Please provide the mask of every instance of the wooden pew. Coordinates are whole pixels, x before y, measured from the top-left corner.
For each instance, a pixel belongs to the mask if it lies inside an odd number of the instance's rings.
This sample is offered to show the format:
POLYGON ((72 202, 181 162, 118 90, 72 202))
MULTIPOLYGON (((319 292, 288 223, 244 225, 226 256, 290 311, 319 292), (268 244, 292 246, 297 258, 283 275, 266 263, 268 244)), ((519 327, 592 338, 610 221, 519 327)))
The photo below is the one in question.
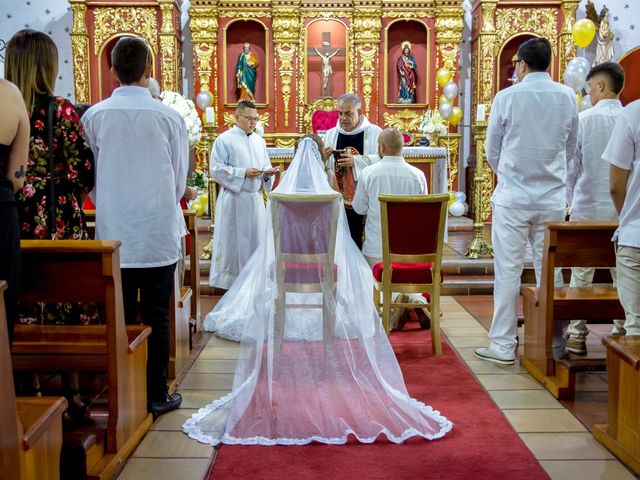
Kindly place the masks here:
POLYGON ((189 256, 190 265, 189 274, 189 284, 192 293, 191 297, 190 320, 193 334, 200 328, 201 317, 200 298, 200 268, 199 261, 200 257, 198 247, 198 240, 197 217, 195 212, 188 210, 183 210, 185 220, 189 234, 190 249, 189 256))
POLYGON ((0 474, 1 478, 27 480, 33 479, 46 480, 56 480, 60 478, 60 455, 62 444, 62 415, 67 406, 66 400, 61 397, 16 397, 12 382, 13 377, 3 293, 7 286, 5 281, 0 281, 0 376, 3 380, 4 385, 0 392, 0 474))
POLYGON ((174 286, 169 308, 170 354, 168 369, 169 392, 173 394, 188 371, 191 346, 191 326, 190 319, 191 301, 193 293, 190 287, 179 287, 179 272, 176 270, 174 277, 174 286))
POLYGON ((594 437, 637 474, 640 475, 640 417, 638 406, 640 399, 640 336, 610 336, 601 339, 607 350, 608 396, 608 417, 606 425, 595 425, 593 429, 594 437))
POLYGON ((605 356, 603 350, 591 351, 585 356, 571 354, 563 359, 554 361, 552 346, 554 321, 582 319, 595 323, 610 322, 617 318, 624 318, 624 312, 619 302, 616 289, 611 285, 596 285, 584 288, 554 287, 554 267, 597 267, 602 268, 615 266, 615 253, 611 239, 618 225, 611 223, 572 222, 548 223, 545 231, 540 288, 522 287, 525 332, 523 366, 558 399, 572 399, 575 393, 575 374, 580 371, 605 370, 605 356))
POLYGON ((22 240, 21 245, 23 257, 23 281, 20 297, 20 302, 73 302, 96 303, 104 307, 105 325, 76 326, 34 325, 16 326, 12 351, 14 369, 57 372, 72 371, 107 372, 108 415, 105 426, 102 415, 97 415, 95 425, 90 434, 95 435, 95 441, 87 455, 86 470, 90 479, 112 478, 152 424, 152 415, 147 413, 146 382, 147 339, 151 329, 146 326, 125 326, 122 299, 119 252, 120 241, 78 241, 68 240, 52 241, 22 240))

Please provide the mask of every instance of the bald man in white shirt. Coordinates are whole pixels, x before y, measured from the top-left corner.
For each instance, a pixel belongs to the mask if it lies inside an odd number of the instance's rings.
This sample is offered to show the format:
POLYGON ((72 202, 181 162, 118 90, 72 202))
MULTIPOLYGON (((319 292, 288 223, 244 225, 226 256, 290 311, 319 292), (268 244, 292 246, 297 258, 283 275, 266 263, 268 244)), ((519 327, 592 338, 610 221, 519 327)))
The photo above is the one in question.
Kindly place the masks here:
MULTIPOLYGON (((618 222, 618 216, 609 192, 609 165, 602 160, 602 155, 610 139, 618 117, 624 109, 618 97, 624 85, 624 71, 618 63, 606 62, 594 67, 586 77, 590 88, 590 97, 593 107, 579 114, 579 124, 576 154, 570 166, 567 181, 568 196, 572 221, 591 221, 618 222)), ((567 330, 568 336, 566 348, 570 353, 587 354, 586 338, 589 332, 585 320, 571 320, 567 330)), ((595 268, 574 267, 572 271, 570 287, 591 287, 595 268)), ((623 333, 624 320, 614 320, 613 334, 623 333)), ((616 277, 616 270, 612 267, 611 274, 615 283, 616 277)))
POLYGON ((619 117, 602 159, 610 164, 610 190, 613 202, 620 216, 620 225, 615 235, 616 245, 617 288, 620 301, 625 311, 625 319, 624 328, 627 335, 640 335, 640 99, 626 106, 619 117))
MULTIPOLYGON (((571 161, 575 153, 578 124, 577 104, 574 91, 553 81, 547 71, 551 62, 551 46, 545 38, 533 38, 520 45, 514 64, 519 83, 497 93, 492 104, 487 133, 487 161, 497 175, 498 183, 493 196, 492 240, 494 249, 495 282, 494 291, 494 313, 489 336, 490 346, 476 349, 474 354, 480 359, 506 365, 515 363, 517 325, 517 307, 526 246, 530 244, 533 251, 536 276, 539 283, 545 222, 563 221, 566 195, 566 183, 567 163, 571 161)), ((561 325, 554 334, 554 346, 559 355, 565 353, 561 325)), ((561 276, 555 280, 561 284, 561 276)))

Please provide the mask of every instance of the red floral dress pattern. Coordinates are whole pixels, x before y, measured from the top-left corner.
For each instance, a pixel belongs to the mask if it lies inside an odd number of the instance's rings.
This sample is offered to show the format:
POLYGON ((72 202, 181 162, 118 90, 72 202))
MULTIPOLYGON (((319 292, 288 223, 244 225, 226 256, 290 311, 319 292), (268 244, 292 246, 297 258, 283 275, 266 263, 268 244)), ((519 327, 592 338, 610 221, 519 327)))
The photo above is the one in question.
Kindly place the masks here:
MULTIPOLYGON (((80 196, 91 191, 94 185, 94 162, 92 152, 84 141, 80 120, 72 104, 67 100, 57 96, 54 100, 56 104, 53 125, 54 172, 56 200, 56 211, 54 239, 88 239, 88 234, 80 203, 80 196)), ((48 231, 50 219, 49 197, 50 193, 48 166, 49 160, 47 126, 47 110, 50 97, 46 95, 37 95, 31 119, 31 132, 29 158, 24 186, 16 195, 19 211, 22 239, 51 239, 48 231)))
MULTIPOLYGON (((85 220, 81 207, 80 197, 92 190, 94 183, 94 161, 92 152, 84 140, 80 119, 71 103, 64 98, 55 97, 53 126, 54 174, 56 202, 54 239, 68 239, 83 240, 89 238, 85 220)), ((20 221, 21 239, 51 239, 49 228, 51 211, 49 201, 50 194, 49 173, 49 156, 47 122, 48 105, 51 97, 47 95, 37 95, 31 119, 31 133, 28 163, 24 186, 16 195, 20 221)), ((100 323, 101 311, 98 305, 69 303, 51 304, 20 304, 19 309, 20 323, 77 324, 100 323)))

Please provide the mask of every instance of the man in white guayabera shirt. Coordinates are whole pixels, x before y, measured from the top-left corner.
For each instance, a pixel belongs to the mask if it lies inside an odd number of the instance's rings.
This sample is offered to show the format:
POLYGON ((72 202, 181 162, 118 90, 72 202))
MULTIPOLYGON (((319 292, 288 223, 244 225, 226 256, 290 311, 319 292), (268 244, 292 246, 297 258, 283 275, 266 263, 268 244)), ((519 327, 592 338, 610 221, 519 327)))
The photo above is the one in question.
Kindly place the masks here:
POLYGON ((176 264, 181 256, 181 227, 176 208, 185 190, 188 161, 188 135, 184 120, 177 112, 153 98, 147 87, 151 69, 151 55, 144 40, 136 37, 121 37, 112 51, 112 70, 121 85, 111 96, 88 110, 82 118, 86 139, 93 151, 96 162, 96 184, 91 196, 96 206, 96 239, 121 240, 120 256, 124 310, 127 323, 136 323, 139 291, 141 320, 152 327, 149 343, 147 366, 147 395, 150 411, 156 416, 179 407, 181 400, 180 394, 170 395, 167 390, 167 370, 169 359, 169 308, 176 264))
POLYGON ((221 186, 215 207, 214 238, 210 276, 210 285, 223 289, 229 289, 243 267, 256 249, 264 232, 266 213, 261 190, 270 191, 273 175, 279 170, 272 168, 268 155, 264 139, 254 132, 259 118, 255 104, 247 100, 243 100, 238 103, 235 116, 237 124, 218 137, 212 147, 210 171, 212 179, 221 186))
POLYGON ((617 288, 620 301, 625 311, 626 318, 624 326, 627 335, 640 335, 640 101, 635 101, 627 106, 620 115, 610 141, 603 155, 603 159, 610 164, 610 191, 615 206, 620 215, 620 224, 615 236, 616 244, 617 288))
MULTIPOLYGON (((618 96, 624 86, 624 72, 621 66, 612 62, 605 62, 594 67, 586 77, 590 88, 590 97, 593 107, 580 113, 576 155, 570 165, 567 181, 568 203, 571 207, 571 221, 593 221, 618 222, 618 216, 609 192, 609 165, 602 160, 602 155, 614 129, 617 119, 623 108, 618 96)), ((589 332, 585 320, 572 320, 567 330, 568 336, 566 347, 568 351, 577 354, 587 354, 586 337, 589 332)), ((589 287, 593 281, 594 268, 574 267, 572 271, 570 287, 589 287)), ((623 333, 623 320, 614 320, 613 334, 623 333)), ((611 274, 615 283, 616 271, 612 267, 611 274)))
MULTIPOLYGON (((575 154, 578 120, 576 97, 571 89, 553 81, 547 71, 551 61, 551 49, 548 39, 534 38, 522 43, 513 64, 520 83, 500 91, 493 100, 487 132, 487 161, 497 175, 498 183, 493 196, 493 212, 492 239, 494 250, 495 282, 494 291, 494 313, 489 336, 490 346, 476 349, 475 355, 484 360, 502 364, 512 364, 515 360, 517 325, 517 307, 526 246, 530 243, 533 251, 536 279, 540 279, 545 222, 563 221, 566 192, 565 184, 567 165, 575 154)), ((554 351, 564 355, 565 349, 560 325, 554 335, 554 351)), ((555 280, 561 284, 561 276, 555 280)))

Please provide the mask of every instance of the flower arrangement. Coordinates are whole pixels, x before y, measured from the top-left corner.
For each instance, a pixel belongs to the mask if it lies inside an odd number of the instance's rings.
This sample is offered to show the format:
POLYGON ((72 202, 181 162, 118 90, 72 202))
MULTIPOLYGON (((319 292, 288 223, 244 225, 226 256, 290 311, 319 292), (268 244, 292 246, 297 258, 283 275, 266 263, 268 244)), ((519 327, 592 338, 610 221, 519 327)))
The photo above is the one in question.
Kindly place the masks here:
POLYGON ((202 124, 193 101, 187 99, 177 92, 165 91, 159 94, 163 104, 167 105, 179 113, 185 121, 189 136, 189 148, 194 148, 196 144, 200 141, 202 124))
POLYGON ((423 114, 420 125, 419 130, 427 136, 432 137, 433 135, 444 136, 447 134, 447 127, 444 125, 443 120, 438 110, 427 109, 425 113, 423 114))

